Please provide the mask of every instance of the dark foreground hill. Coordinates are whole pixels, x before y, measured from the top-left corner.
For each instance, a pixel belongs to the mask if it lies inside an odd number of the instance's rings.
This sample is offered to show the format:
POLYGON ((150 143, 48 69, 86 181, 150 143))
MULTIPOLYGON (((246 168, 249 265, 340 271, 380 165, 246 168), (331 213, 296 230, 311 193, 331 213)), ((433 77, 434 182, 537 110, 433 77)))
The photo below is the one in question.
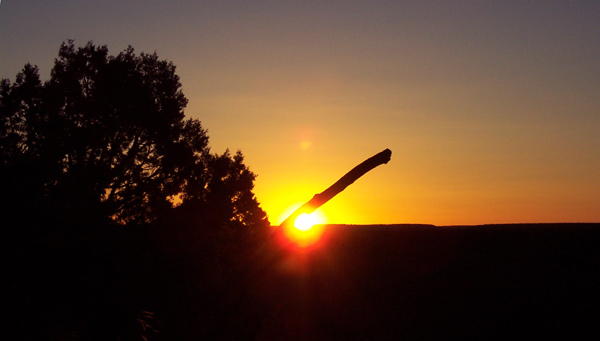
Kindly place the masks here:
POLYGON ((280 340, 349 339, 474 339, 540 337, 555 339, 581 339, 598 334, 600 273, 600 224, 528 224, 438 227, 429 225, 390 225, 382 226, 326 225, 322 241, 312 248, 302 250, 279 245, 276 237, 261 249, 246 253, 224 248, 197 231, 173 230, 119 230, 94 236, 48 238, 6 245, 6 279, 8 286, 6 333, 20 339, 124 340, 145 338, 152 340, 242 339, 280 340))
POLYGON ((379 339, 383 338, 418 339, 488 339, 492 337, 519 337, 530 336, 578 339, 590 335, 597 335, 600 301, 597 294, 600 288, 600 224, 520 224, 512 225, 457 226, 439 227, 424 225, 354 226, 328 225, 323 247, 303 254, 289 254, 279 270, 274 269, 262 281, 264 293, 278 309, 270 324, 272 334, 265 337, 285 337, 333 339, 379 339))

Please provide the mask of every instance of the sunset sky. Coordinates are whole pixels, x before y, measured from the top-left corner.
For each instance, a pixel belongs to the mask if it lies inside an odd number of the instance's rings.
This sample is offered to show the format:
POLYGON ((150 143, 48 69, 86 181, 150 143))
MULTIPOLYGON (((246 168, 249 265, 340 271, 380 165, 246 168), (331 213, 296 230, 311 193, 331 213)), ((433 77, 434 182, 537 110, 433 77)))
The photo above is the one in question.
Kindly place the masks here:
POLYGON ((107 47, 114 56, 131 44, 137 52, 157 52, 159 58, 174 62, 189 103, 185 115, 200 119, 208 132, 212 152, 241 150, 250 169, 257 174, 255 194, 273 224, 278 224, 289 207, 309 200, 365 159, 387 148, 393 151, 391 162, 373 170, 321 208, 329 222, 354 224, 427 223, 439 225, 498 223, 600 222, 600 1, 179 1, 124 0, 120 1, 44 1, 6 0, 0 2, 0 77, 12 80, 26 62, 38 65, 43 81, 50 78, 50 70, 61 43, 73 38, 78 47, 90 41, 107 47))

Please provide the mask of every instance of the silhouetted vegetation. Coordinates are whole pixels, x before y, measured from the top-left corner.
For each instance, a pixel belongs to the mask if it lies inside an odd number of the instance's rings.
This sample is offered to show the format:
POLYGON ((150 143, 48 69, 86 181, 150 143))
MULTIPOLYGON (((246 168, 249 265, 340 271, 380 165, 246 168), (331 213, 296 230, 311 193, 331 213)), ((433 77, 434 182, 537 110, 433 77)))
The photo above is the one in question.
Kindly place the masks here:
POLYGON ((0 84, 0 215, 4 245, 9 254, 7 275, 16 328, 26 337, 66 337, 71 333, 80 338, 108 336, 115 338, 121 333, 152 333, 151 319, 176 303, 182 310, 188 298, 176 299, 183 286, 196 285, 198 299, 189 314, 206 315, 198 330, 225 325, 206 322, 222 303, 233 300, 226 295, 235 276, 230 273, 238 270, 269 233, 269 222, 252 192, 255 175, 248 169, 240 152, 216 154, 210 152, 207 134, 199 120, 185 118, 184 109, 187 103, 173 63, 159 59, 156 54, 136 54, 131 47, 115 56, 110 55, 106 46, 87 45, 78 48, 71 40, 61 46, 48 81, 41 82, 37 66, 27 64, 12 83, 4 78, 0 84))
POLYGON ((2 192, 12 194, 3 196, 2 207, 10 207, 9 212, 18 212, 19 216, 45 215, 72 217, 82 211, 93 221, 102 219, 123 224, 150 222, 173 209, 174 203, 210 211, 213 224, 221 225, 234 223, 248 226, 264 223, 265 219, 251 193, 254 176, 245 166, 240 152, 233 157, 227 152, 222 155, 209 154, 207 134, 198 120, 184 118, 186 102, 173 63, 159 60, 156 54, 135 54, 131 47, 116 56, 109 56, 106 46, 97 47, 90 43, 77 50, 72 41, 61 46, 49 81, 42 83, 36 68, 28 63, 13 84, 3 79, 0 90, 1 130, 2 192))

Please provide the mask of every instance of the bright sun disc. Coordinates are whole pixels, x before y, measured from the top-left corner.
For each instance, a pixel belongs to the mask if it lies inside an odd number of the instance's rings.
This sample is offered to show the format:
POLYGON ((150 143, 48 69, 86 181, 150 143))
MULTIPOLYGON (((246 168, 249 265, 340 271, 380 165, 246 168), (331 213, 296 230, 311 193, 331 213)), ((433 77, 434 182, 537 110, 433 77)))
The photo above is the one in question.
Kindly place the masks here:
POLYGON ((313 226, 319 223, 318 218, 316 215, 308 214, 304 213, 299 215, 296 219, 294 223, 295 228, 296 228, 301 231, 306 231, 310 230, 313 226))
POLYGON ((290 240, 300 247, 307 247, 313 245, 319 241, 324 231, 323 223, 324 224, 328 223, 326 217, 322 211, 318 210, 310 214, 303 213, 298 216, 294 222, 294 225, 286 228, 285 233, 290 240))

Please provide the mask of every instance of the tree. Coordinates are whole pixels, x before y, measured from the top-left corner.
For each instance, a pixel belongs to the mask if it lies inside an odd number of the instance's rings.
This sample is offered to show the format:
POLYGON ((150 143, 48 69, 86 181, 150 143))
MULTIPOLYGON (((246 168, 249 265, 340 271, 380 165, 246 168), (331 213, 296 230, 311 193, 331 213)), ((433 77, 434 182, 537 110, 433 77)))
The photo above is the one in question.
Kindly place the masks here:
POLYGON ((130 310, 146 312, 144 302, 150 302, 160 313, 189 310, 192 316, 213 316, 215 307, 227 300, 230 305, 243 307, 244 271, 253 260, 252 255, 269 230, 269 222, 252 191, 256 175, 246 166, 241 152, 216 154, 210 152, 207 134, 199 120, 186 118, 184 112, 187 102, 173 64, 159 59, 156 54, 138 54, 130 47, 115 56, 110 56, 106 46, 96 46, 92 43, 76 48, 72 40, 61 45, 48 81, 42 83, 37 66, 26 64, 13 83, 5 79, 0 80, 0 225, 5 233, 3 240, 7 253, 5 277, 9 279, 13 326, 16 330, 29 332, 31 337, 62 338, 67 330, 87 329, 82 335, 98 337, 98 328, 103 328, 107 339, 118 337, 124 322, 143 321, 130 310), (177 300, 172 294, 183 292, 177 300), (215 302, 205 306, 198 302, 215 302), (188 302, 191 294, 196 300, 188 302))
POLYGON ((71 40, 61 46, 49 80, 42 84, 37 67, 27 64, 12 84, 7 80, 0 81, 0 154, 2 207, 21 216, 31 212, 72 217, 80 213, 94 219, 104 219, 123 224, 149 222, 178 205, 206 207, 206 222, 220 224, 225 221, 245 226, 268 223, 252 192, 254 176, 244 165, 241 152, 232 157, 228 151, 221 155, 210 154, 208 137, 199 120, 185 118, 184 109, 187 103, 173 63, 158 59, 157 53, 136 55, 132 46, 115 56, 110 56, 106 46, 96 46, 91 42, 77 49, 71 40))

